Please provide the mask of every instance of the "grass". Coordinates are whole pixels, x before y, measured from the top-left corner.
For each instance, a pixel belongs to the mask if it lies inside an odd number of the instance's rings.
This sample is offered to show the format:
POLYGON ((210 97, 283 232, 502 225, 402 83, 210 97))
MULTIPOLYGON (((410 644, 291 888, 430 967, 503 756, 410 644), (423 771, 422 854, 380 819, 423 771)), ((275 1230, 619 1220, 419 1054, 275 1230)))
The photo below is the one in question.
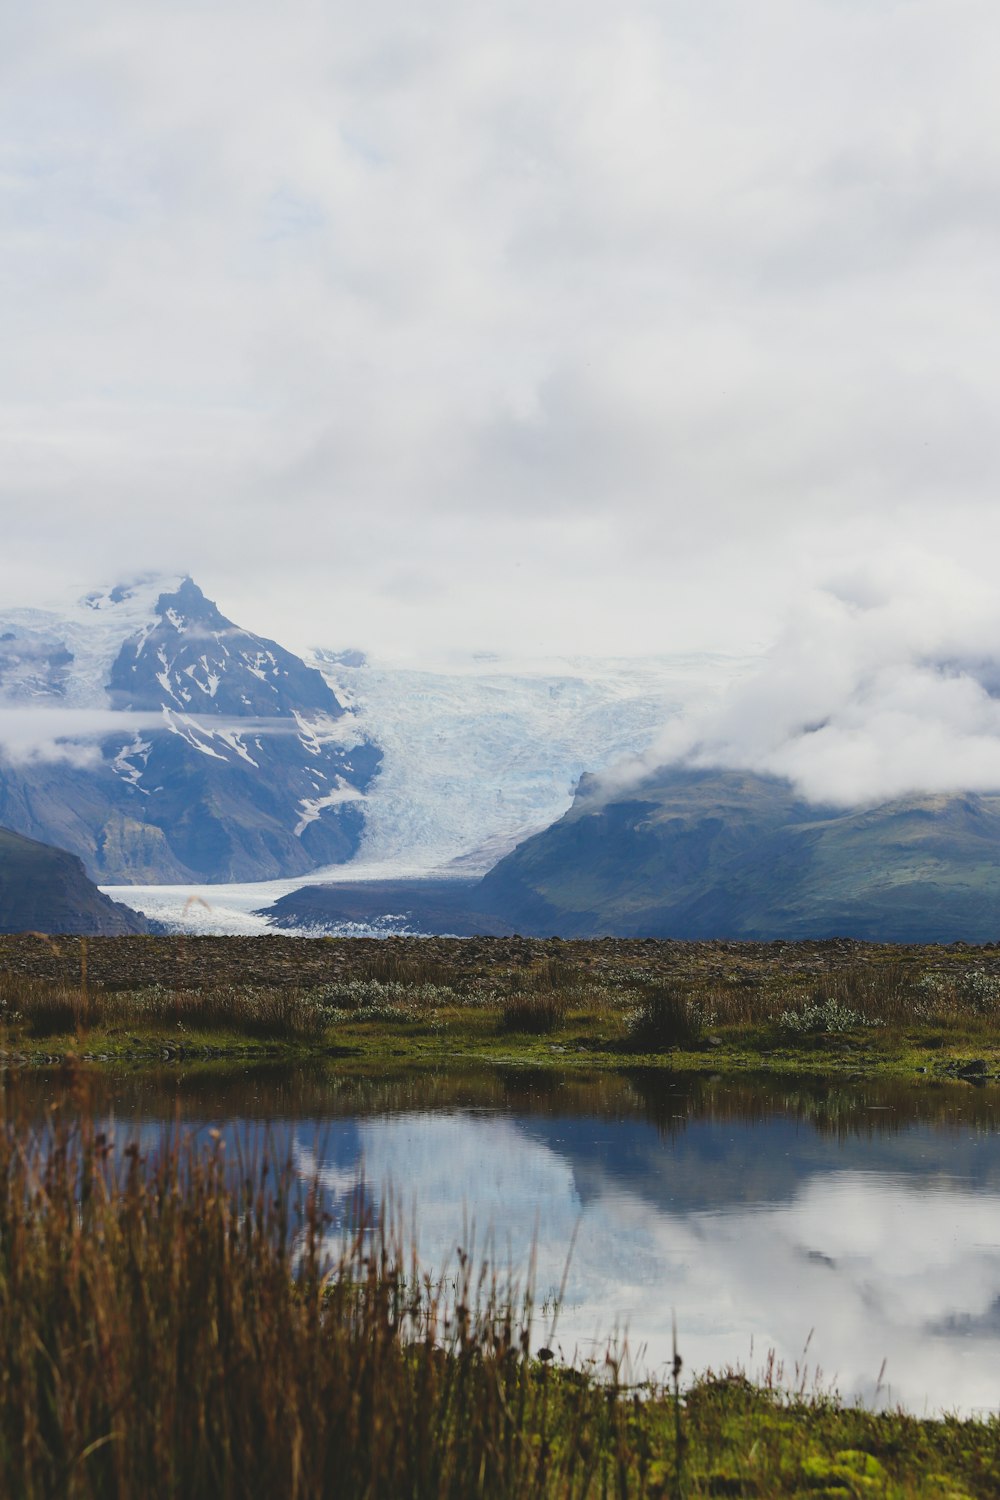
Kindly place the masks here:
POLYGON ((692 1048, 702 1041, 704 1034, 703 1016, 699 1004, 683 991, 673 987, 656 987, 646 991, 640 1003, 627 1019, 627 1036, 632 1043, 643 1050, 660 1050, 676 1048, 692 1048))
MULTIPOLYGON (((96 974, 83 942, 77 955, 61 953, 53 974, 51 950, 39 943, 16 968, 0 969, 0 1049, 15 1060, 68 1055, 95 1057, 300 1054, 333 1051, 359 1058, 472 1058, 540 1063, 562 1053, 562 1061, 617 1067, 640 1061, 676 1069, 837 1073, 959 1074, 981 1080, 1000 1071, 1000 962, 992 950, 886 950, 854 945, 833 964, 820 945, 648 945, 573 944, 564 957, 540 943, 491 948, 488 943, 437 942, 426 954, 414 945, 302 942, 281 974, 252 982, 241 960, 225 966, 226 950, 169 940, 127 939, 97 952, 136 958, 136 970, 157 975, 154 983, 128 983, 128 962, 96 974), (204 953, 213 957, 209 972, 199 966, 204 953), (171 971, 184 983, 163 982, 171 971)), ((268 975, 266 939, 259 968, 268 975)))
POLYGON ((621 1385, 615 1355, 599 1367, 567 1369, 539 1357, 531 1345, 531 1299, 460 1253, 446 1276, 425 1276, 385 1226, 365 1224, 335 1232, 315 1184, 298 1182, 262 1148, 249 1160, 230 1162, 218 1141, 199 1151, 174 1139, 148 1157, 94 1133, 84 1110, 76 1127, 55 1121, 38 1134, 14 1114, 0 1133, 0 1493, 20 1496, 113 1497, 339 1497, 371 1500, 518 1497, 794 1496, 988 1496, 1000 1487, 1000 1430, 995 1423, 924 1420, 844 1408, 831 1396, 788 1392, 773 1368, 759 1386, 732 1372, 696 1380, 683 1394, 621 1385))
POLYGON ((252 1038, 295 1041, 322 1037, 327 1026, 323 1010, 310 994, 291 988, 267 988, 251 984, 218 986, 206 992, 174 992, 158 988, 112 993, 87 988, 62 986, 20 977, 14 980, 0 978, 0 1024, 7 1031, 40 1041, 114 1029, 129 1031, 170 1029, 174 1031, 233 1032, 252 1038))
POLYGON ((504 1031, 534 1035, 552 1034, 566 1020, 567 1008, 566 998, 557 991, 540 993, 515 994, 505 998, 502 1003, 501 1022, 504 1031))

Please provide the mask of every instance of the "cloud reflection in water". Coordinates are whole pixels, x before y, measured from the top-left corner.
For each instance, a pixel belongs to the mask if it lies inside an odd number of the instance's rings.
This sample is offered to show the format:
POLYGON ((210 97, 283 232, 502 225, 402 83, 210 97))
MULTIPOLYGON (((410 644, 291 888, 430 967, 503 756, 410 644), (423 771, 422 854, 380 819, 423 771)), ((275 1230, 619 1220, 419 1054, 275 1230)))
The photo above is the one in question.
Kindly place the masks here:
POLYGON ((408 1114, 355 1121, 349 1137, 336 1131, 315 1154, 304 1129, 298 1133, 297 1166, 305 1174, 317 1167, 330 1191, 343 1195, 361 1169, 375 1197, 391 1186, 409 1218, 415 1208, 421 1258, 430 1267, 444 1264, 468 1225, 501 1266, 522 1270, 537 1242, 537 1297, 546 1298, 559 1287, 573 1230, 578 1229, 557 1338, 565 1352, 592 1353, 613 1331, 627 1329, 636 1364, 654 1374, 668 1363, 674 1309, 689 1370, 740 1362, 754 1372, 772 1348, 790 1373, 809 1340, 808 1366, 847 1397, 904 1404, 915 1412, 996 1410, 1000 1290, 1000 1139, 986 1134, 915 1127, 896 1136, 839 1141, 781 1130, 787 1121, 755 1126, 693 1122, 683 1136, 666 1142, 652 1126, 624 1121, 549 1121, 543 1133, 533 1119, 459 1111, 408 1114), (761 1183, 761 1191, 736 1197, 724 1157, 780 1151, 786 1172, 761 1183), (970 1174, 969 1159, 994 1170, 970 1174), (802 1150, 781 1149, 791 1138, 802 1150), (706 1152, 706 1135, 720 1136, 706 1152))

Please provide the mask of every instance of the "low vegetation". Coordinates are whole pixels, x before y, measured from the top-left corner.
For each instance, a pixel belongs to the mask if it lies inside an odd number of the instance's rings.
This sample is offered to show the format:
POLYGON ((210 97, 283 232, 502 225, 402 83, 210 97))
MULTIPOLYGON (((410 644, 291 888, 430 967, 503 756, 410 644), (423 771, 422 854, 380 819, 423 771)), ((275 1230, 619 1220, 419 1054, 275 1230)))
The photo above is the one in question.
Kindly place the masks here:
POLYGON ((1000 952, 995 949, 896 949, 853 943, 806 944, 548 943, 519 940, 468 940, 121 939, 96 942, 24 938, 0 940, 0 1050, 10 1062, 68 1055, 98 1058, 325 1052, 354 1057, 474 1057, 491 1060, 582 1062, 619 1067, 641 1060, 673 1068, 867 1073, 890 1070, 984 1080, 1000 1072, 1000 952))
POLYGON ((560 1368, 534 1338, 532 1300, 459 1252, 451 1269, 434 1279, 422 1273, 384 1225, 336 1220, 317 1183, 298 1180, 264 1148, 251 1159, 230 1163, 219 1139, 201 1149, 169 1140, 147 1157, 137 1147, 96 1134, 84 1111, 74 1127, 55 1121, 36 1134, 15 1113, 0 1134, 0 1345, 4 1354, 0 1411, 0 1493, 20 1496, 115 1497, 364 1497, 368 1500, 492 1497, 843 1496, 992 1496, 1000 1486, 1000 1432, 995 1423, 920 1420, 841 1407, 831 1395, 786 1390, 778 1370, 755 1386, 734 1372, 664 1389, 626 1387, 614 1351, 595 1368, 560 1368))

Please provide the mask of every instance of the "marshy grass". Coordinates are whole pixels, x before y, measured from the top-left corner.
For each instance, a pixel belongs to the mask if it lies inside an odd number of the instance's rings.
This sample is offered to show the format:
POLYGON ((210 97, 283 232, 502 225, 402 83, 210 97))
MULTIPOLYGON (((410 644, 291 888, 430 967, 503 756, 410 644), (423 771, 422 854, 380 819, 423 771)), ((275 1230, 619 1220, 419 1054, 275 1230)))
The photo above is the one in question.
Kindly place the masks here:
POLYGON ((540 993, 521 993, 508 996, 502 1001, 501 1018, 502 1029, 507 1032, 535 1035, 551 1034, 565 1021, 568 1004, 567 998, 556 990, 540 993))
POLYGON ((646 990, 640 1005, 627 1018, 628 1039, 637 1047, 644 1050, 662 1050, 677 1047, 684 1048, 697 1046, 704 1037, 704 1019, 702 1010, 697 1001, 684 991, 674 987, 662 986, 646 990))
POLYGON ((75 1128, 54 1121, 34 1136, 15 1115, 0 1134, 0 1493, 11 1496, 130 1500, 182 1495, 187 1500, 336 1496, 337 1500, 460 1499, 616 1500, 719 1495, 994 1495, 1000 1482, 1000 1434, 995 1423, 918 1421, 902 1415, 842 1409, 830 1395, 785 1394, 773 1369, 761 1387, 733 1374, 699 1379, 683 1390, 625 1387, 614 1355, 602 1365, 568 1369, 531 1350, 532 1300, 460 1251, 446 1276, 426 1276, 388 1230, 359 1214, 355 1227, 336 1233, 317 1188, 261 1149, 248 1160, 229 1161, 218 1137, 202 1148, 167 1137, 151 1155, 96 1133, 83 1112, 75 1128))
POLYGON ((494 951, 487 940, 442 940, 425 949, 417 942, 314 941, 263 940, 256 951, 234 946, 228 970, 215 940, 123 940, 54 953, 49 942, 20 940, 19 968, 0 972, 0 1051, 26 1056, 73 1052, 89 1056, 216 1050, 345 1049, 358 1054, 396 1047, 532 1054, 536 1061, 551 1047, 604 1060, 676 1056, 683 1067, 715 1048, 734 1066, 786 1066, 799 1056, 812 1068, 851 1051, 879 1066, 929 1067, 994 1058, 980 1070, 984 1077, 1000 1065, 1000 958, 991 950, 958 954, 944 949, 909 950, 899 956, 859 944, 832 964, 822 945, 804 945, 787 961, 780 945, 632 945, 621 952, 602 944, 507 943, 494 951), (113 963, 116 953, 134 958, 139 975, 177 976, 129 986, 127 962, 113 963), (282 942, 284 970, 267 958, 271 942, 282 942), (257 955, 267 983, 252 979, 257 955))
POLYGON ((289 987, 266 987, 249 984, 218 985, 207 991, 175 991, 157 987, 133 991, 105 991, 101 989, 57 984, 16 975, 4 975, 0 977, 0 1030, 21 1032, 35 1039, 77 1035, 101 1028, 233 1031, 252 1038, 300 1040, 321 1037, 328 1024, 324 1009, 312 992, 289 987))
POLYGON ((111 1143, 84 1124, 74 1132, 59 1127, 24 1144, 12 1127, 0 1139, 0 1343, 4 1358, 0 1430, 0 1492, 11 1495, 245 1497, 338 1495, 346 1497, 584 1495, 598 1462, 580 1457, 585 1433, 595 1456, 609 1429, 607 1402, 581 1385, 551 1398, 552 1381, 534 1367, 529 1350, 530 1307, 503 1295, 494 1278, 461 1256, 448 1283, 424 1277, 388 1234, 364 1223, 328 1255, 329 1224, 316 1191, 267 1156, 234 1170, 219 1143, 205 1153, 173 1143, 148 1160, 132 1145, 117 1160, 111 1143))
POLYGON ((753 1038, 768 1045, 796 1046, 824 1038, 881 1034, 887 1045, 902 1035, 940 1030, 942 1040, 949 1035, 994 1038, 1000 1018, 1000 976, 977 968, 937 971, 910 964, 880 966, 862 965, 814 978, 786 976, 762 980, 737 973, 660 985, 640 984, 634 992, 638 1002, 626 1020, 630 1042, 649 1051, 698 1049, 709 1039, 753 1038))

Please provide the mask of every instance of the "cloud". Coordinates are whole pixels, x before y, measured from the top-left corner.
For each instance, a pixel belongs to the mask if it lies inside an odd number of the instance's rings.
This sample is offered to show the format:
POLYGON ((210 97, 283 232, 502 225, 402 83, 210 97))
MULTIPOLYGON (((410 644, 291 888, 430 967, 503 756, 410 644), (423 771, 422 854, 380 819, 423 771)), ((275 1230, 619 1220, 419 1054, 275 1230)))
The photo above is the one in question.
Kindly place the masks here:
POLYGON ((997 542, 999 330, 983 311, 995 303, 1000 225, 1000 107, 990 64, 1000 40, 1000 14, 990 0, 967 0, 957 27, 949 1, 838 3, 824 0, 681 0, 470 7, 457 1, 291 4, 57 3, 12 19, 0 61, 0 277, 10 287, 0 364, 0 506, 8 516, 0 592, 22 604, 146 567, 192 571, 233 616, 295 646, 356 640, 389 655, 463 643, 507 649, 642 651, 762 642, 790 597, 819 578, 833 554, 884 550, 899 534, 951 556, 977 535, 981 578, 997 542))
POLYGON ((229 745, 264 736, 310 735, 317 744, 330 735, 343 735, 339 720, 319 725, 319 740, 315 739, 316 726, 308 721, 268 718, 181 714, 165 709, 161 712, 79 708, 53 708, 0 703, 0 757, 15 765, 38 763, 63 763, 79 767, 95 766, 102 758, 101 744, 109 741, 120 747, 137 736, 171 732, 208 743, 217 737, 229 745))
POLYGON ((44 708, 0 703, 0 757, 14 765, 50 762, 86 767, 96 765, 101 759, 99 742, 110 735, 126 741, 135 734, 163 728, 163 719, 159 714, 130 712, 120 713, 107 710, 44 708))
POLYGON ((734 684, 720 702, 671 722, 648 755, 618 767, 604 786, 618 791, 663 763, 734 767, 787 778, 811 801, 852 806, 911 794, 1000 789, 1000 605, 994 593, 958 569, 934 560, 910 556, 888 566, 863 568, 805 596, 792 611, 774 647, 750 675, 734 684))

